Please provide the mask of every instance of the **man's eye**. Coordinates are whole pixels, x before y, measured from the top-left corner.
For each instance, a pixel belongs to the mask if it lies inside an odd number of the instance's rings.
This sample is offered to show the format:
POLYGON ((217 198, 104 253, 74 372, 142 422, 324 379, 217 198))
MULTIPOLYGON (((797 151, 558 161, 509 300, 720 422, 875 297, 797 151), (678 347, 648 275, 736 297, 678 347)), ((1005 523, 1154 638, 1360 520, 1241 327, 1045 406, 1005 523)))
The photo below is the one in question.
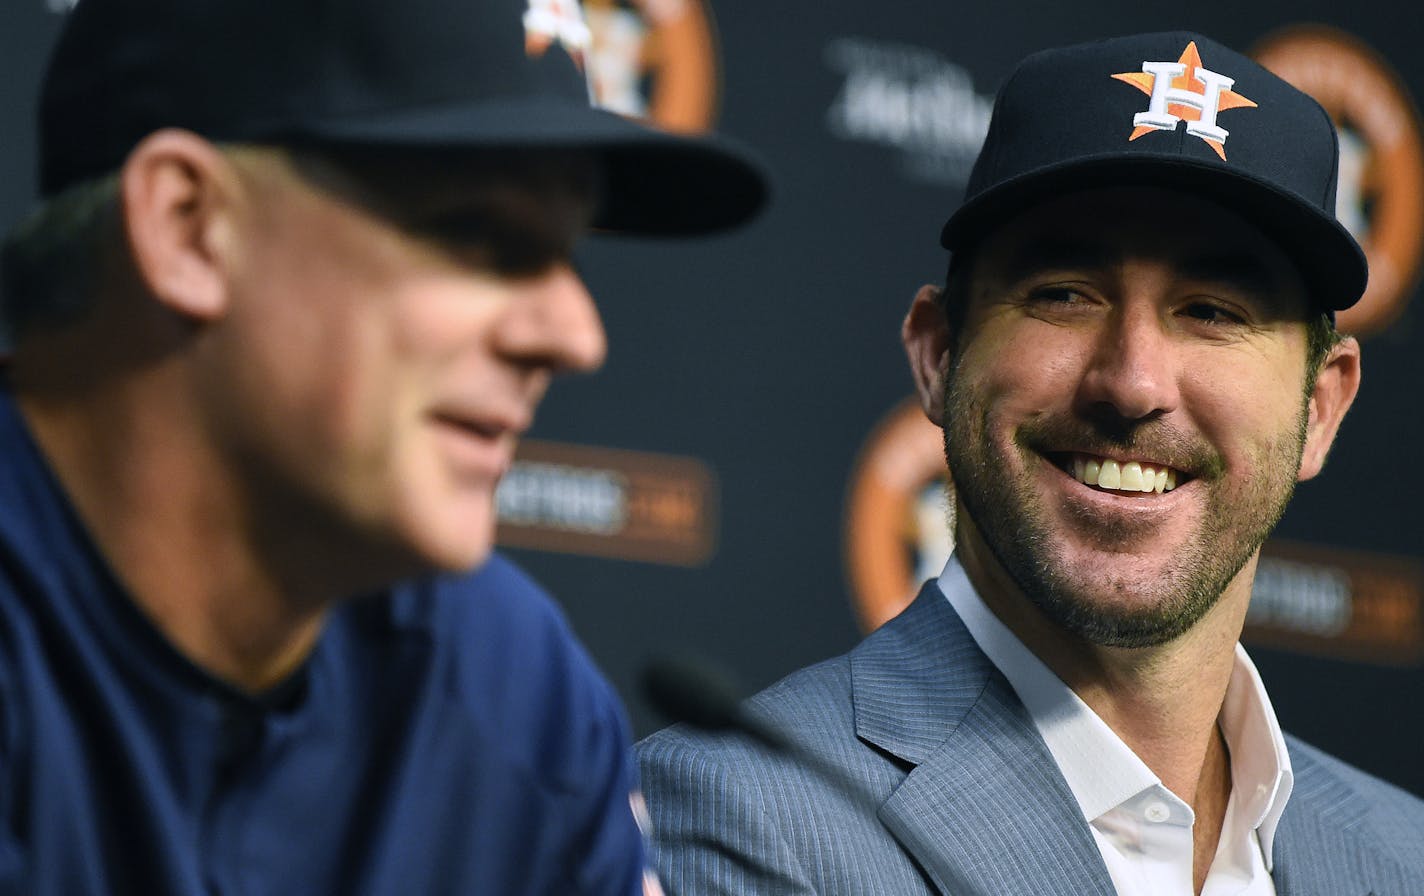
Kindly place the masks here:
POLYGON ((1086 298, 1080 291, 1067 287, 1045 287, 1034 290, 1031 294, 1032 301, 1048 304, 1079 304, 1085 302, 1086 298))
POLYGON ((485 269, 503 276, 526 276, 540 273, 557 260, 567 254, 549 240, 536 234, 518 235, 504 232, 482 221, 434 221, 416 228, 418 235, 440 246, 451 255, 474 267, 485 269))
POLYGON ((1192 319, 1206 323, 1218 325, 1239 324, 1245 322, 1241 316, 1221 306, 1204 302, 1197 302, 1186 306, 1182 310, 1183 315, 1192 319))

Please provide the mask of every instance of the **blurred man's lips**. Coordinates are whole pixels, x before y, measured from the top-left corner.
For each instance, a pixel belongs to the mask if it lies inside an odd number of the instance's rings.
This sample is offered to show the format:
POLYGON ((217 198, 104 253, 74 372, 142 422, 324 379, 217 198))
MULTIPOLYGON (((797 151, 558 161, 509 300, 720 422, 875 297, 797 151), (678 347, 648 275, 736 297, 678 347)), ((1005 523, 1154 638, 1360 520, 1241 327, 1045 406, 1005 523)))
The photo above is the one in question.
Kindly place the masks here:
POLYGON ((437 411, 433 415, 437 421, 452 427, 465 430, 487 439, 496 439, 507 435, 517 439, 530 425, 529 415, 512 411, 500 413, 496 412, 483 413, 479 412, 437 411))
POLYGON ((515 415, 489 416, 437 413, 432 418, 441 434, 450 456, 459 468, 490 476, 502 476, 512 462, 515 442, 526 427, 515 415))
POLYGON ((502 435, 507 430, 497 424, 473 420, 462 420, 451 418, 443 418, 445 422, 453 426, 465 429, 485 438, 494 439, 502 435))
POLYGON ((475 437, 492 441, 497 439, 505 432, 499 425, 492 422, 459 418, 446 415, 435 415, 435 421, 445 427, 475 437))

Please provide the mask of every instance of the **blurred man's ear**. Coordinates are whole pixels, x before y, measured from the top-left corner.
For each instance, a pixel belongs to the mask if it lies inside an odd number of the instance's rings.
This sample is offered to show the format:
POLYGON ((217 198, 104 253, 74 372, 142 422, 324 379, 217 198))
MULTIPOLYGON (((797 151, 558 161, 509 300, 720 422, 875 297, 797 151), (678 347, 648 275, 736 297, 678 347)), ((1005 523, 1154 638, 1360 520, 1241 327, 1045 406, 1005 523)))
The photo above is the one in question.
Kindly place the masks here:
POLYGON ((1335 439, 1342 421, 1357 393, 1361 379, 1360 348, 1354 337, 1344 337, 1330 352, 1321 367, 1307 401, 1307 423, 1306 438, 1297 481, 1305 481, 1318 474, 1335 439))
POLYGON ((229 160, 214 145, 190 132, 169 128, 149 135, 131 152, 122 169, 119 182, 123 224, 140 281, 153 297, 180 315, 199 320, 212 320, 224 314, 227 298, 224 273, 233 230, 231 217, 241 184, 229 160))
POLYGON ((902 341, 905 347, 922 408, 929 419, 937 425, 943 425, 942 414, 945 381, 953 345, 948 321, 943 310, 940 287, 926 284, 918 290, 902 325, 902 341))

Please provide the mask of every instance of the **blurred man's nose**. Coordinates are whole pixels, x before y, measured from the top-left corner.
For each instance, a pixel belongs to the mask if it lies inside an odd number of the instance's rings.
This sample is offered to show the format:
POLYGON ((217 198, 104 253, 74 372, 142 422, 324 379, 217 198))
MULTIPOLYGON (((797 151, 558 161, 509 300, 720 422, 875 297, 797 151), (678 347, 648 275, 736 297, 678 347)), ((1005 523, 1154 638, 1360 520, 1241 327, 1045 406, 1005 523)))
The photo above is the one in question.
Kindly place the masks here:
POLYGON ((560 263, 521 284, 520 293, 514 300, 499 332, 499 346, 502 351, 526 364, 558 371, 585 372, 595 370, 603 363, 607 349, 606 333, 594 301, 580 277, 567 263, 560 263))

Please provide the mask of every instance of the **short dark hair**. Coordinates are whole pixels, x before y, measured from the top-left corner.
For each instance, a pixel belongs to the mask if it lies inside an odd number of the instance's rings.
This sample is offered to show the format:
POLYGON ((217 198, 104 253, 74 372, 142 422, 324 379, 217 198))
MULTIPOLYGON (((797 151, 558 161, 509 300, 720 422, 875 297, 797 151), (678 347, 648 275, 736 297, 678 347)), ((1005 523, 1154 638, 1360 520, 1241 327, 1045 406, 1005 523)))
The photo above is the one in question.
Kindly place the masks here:
POLYGON ((0 251, 0 313, 14 343, 38 327, 60 326, 78 319, 94 305, 106 253, 121 241, 117 174, 77 183, 37 208, 9 233, 0 251))
MULTIPOLYGON (((104 279, 114 273, 113 260, 126 253, 118 170, 106 175, 75 183, 37 207, 7 235, 0 249, 0 320, 14 345, 39 328, 59 328, 79 320, 94 307, 104 287, 104 279)), ((253 148, 250 144, 217 144, 219 150, 230 156, 253 148)))

